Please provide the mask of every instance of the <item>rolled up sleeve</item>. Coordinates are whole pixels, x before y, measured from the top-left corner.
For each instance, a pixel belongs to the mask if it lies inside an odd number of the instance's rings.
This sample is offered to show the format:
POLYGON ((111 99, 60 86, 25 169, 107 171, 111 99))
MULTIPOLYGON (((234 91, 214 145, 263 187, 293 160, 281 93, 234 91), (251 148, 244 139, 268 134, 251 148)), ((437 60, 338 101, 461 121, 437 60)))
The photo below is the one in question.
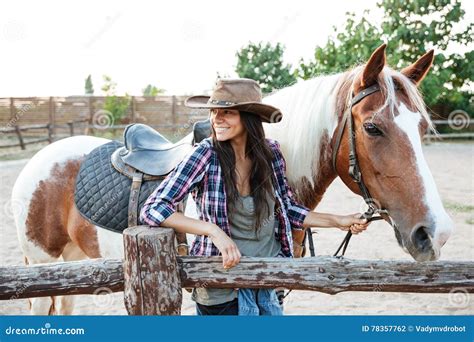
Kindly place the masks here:
POLYGON ((142 224, 153 226, 158 226, 176 211, 177 204, 182 201, 191 190, 200 183, 204 176, 211 156, 211 148, 203 143, 194 148, 175 168, 163 181, 149 197, 143 206, 140 213, 140 220, 142 224))

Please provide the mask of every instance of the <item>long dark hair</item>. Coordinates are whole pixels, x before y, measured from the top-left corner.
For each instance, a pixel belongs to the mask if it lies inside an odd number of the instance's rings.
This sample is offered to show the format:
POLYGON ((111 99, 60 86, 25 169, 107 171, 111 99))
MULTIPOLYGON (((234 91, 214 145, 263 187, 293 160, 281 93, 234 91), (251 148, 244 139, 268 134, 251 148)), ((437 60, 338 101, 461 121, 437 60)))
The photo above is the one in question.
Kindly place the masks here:
MULTIPOLYGON (((249 179, 250 183, 251 195, 253 197, 256 216, 256 230, 260 227, 264 220, 268 219, 270 212, 266 195, 268 193, 270 197, 274 200, 273 188, 274 184, 273 170, 271 165, 272 159, 272 152, 266 140, 261 118, 256 115, 246 112, 240 111, 241 120, 247 132, 247 138, 245 154, 252 162, 249 179)), ((214 147, 217 153, 221 167, 225 186, 227 201, 227 211, 230 212, 234 209, 238 198, 238 190, 236 184, 236 160, 234 151, 229 140, 221 142, 216 139, 214 128, 212 126, 212 136, 214 147)))

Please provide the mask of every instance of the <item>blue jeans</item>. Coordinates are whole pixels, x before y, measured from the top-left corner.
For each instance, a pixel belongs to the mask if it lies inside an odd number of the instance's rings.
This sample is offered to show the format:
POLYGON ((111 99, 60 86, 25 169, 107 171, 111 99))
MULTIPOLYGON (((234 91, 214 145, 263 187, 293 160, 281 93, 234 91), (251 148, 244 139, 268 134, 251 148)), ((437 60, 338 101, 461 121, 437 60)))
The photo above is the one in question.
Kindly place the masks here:
POLYGON ((239 315, 249 316, 268 315, 272 315, 279 316, 283 315, 283 311, 279 303, 276 293, 275 289, 242 289, 242 288, 238 290, 238 309, 239 315))

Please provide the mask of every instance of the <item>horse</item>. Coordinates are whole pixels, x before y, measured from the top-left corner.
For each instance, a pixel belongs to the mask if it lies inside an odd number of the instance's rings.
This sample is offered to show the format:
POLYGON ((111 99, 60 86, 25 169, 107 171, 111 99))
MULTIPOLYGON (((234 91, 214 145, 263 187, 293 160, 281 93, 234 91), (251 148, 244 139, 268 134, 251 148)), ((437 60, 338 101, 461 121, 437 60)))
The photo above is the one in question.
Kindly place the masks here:
MULTIPOLYGON (((352 192, 361 195, 361 191, 348 174, 350 145, 347 138, 353 134, 361 173, 374 201, 389 214, 383 217, 393 226, 399 245, 417 261, 435 260, 439 258, 441 248, 450 236, 453 225, 443 206, 433 178, 422 153, 421 140, 424 133, 433 126, 417 88, 433 63, 433 51, 428 52, 411 65, 398 72, 385 64, 385 44, 374 51, 367 63, 338 74, 322 76, 299 82, 265 97, 263 101, 281 109, 284 114, 281 122, 265 125, 266 136, 279 141, 286 163, 288 181, 298 201, 311 209, 316 208, 330 184, 338 175, 352 192), (364 98, 350 109, 354 125, 353 133, 343 126, 343 114, 349 106, 351 99, 375 84, 381 89, 364 98), (342 134, 341 145, 335 148, 337 138, 335 132, 339 129, 342 134), (330 162, 334 153, 335 166, 330 162)), ((74 204, 75 179, 85 155, 110 140, 88 136, 77 136, 60 140, 45 147, 32 157, 18 176, 12 192, 13 212, 20 244, 27 264, 79 260, 87 258, 123 258, 122 235, 96 226, 81 216, 74 204)), ((35 314, 71 314, 73 309, 73 296, 34 298, 30 300, 30 313, 35 314)), ((301 257, 304 232, 294 231, 294 254, 301 257)), ((189 204, 185 214, 197 216, 189 204)), ((191 136, 185 136, 181 142, 191 142, 191 136)))

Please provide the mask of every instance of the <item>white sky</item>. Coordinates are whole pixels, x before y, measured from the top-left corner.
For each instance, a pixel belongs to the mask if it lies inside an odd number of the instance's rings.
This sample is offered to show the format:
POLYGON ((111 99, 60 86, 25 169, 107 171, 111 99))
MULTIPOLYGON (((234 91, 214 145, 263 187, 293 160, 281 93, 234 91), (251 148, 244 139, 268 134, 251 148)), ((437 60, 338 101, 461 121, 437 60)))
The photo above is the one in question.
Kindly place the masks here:
MULTIPOLYGON (((149 83, 166 90, 167 94, 185 94, 200 93, 212 87, 217 74, 235 76, 234 70, 237 60, 235 53, 249 42, 269 41, 273 43, 280 42, 286 46, 285 60, 295 65, 301 57, 308 61, 313 55, 315 45, 324 45, 334 25, 341 27, 345 21, 344 14, 349 11, 361 14, 364 9, 369 8, 375 21, 382 15, 375 5, 378 0, 334 0, 326 1, 292 0, 186 1, 182 0, 154 1, 92 1, 86 0, 44 1, 12 1, 3 4, 0 14, 0 97, 21 96, 55 96, 82 95, 84 91, 84 81, 88 74, 92 75, 96 95, 101 95, 102 74, 110 75, 118 85, 118 94, 141 95, 141 90, 149 83)), ((467 21, 473 22, 474 1, 463 1, 467 21)))

